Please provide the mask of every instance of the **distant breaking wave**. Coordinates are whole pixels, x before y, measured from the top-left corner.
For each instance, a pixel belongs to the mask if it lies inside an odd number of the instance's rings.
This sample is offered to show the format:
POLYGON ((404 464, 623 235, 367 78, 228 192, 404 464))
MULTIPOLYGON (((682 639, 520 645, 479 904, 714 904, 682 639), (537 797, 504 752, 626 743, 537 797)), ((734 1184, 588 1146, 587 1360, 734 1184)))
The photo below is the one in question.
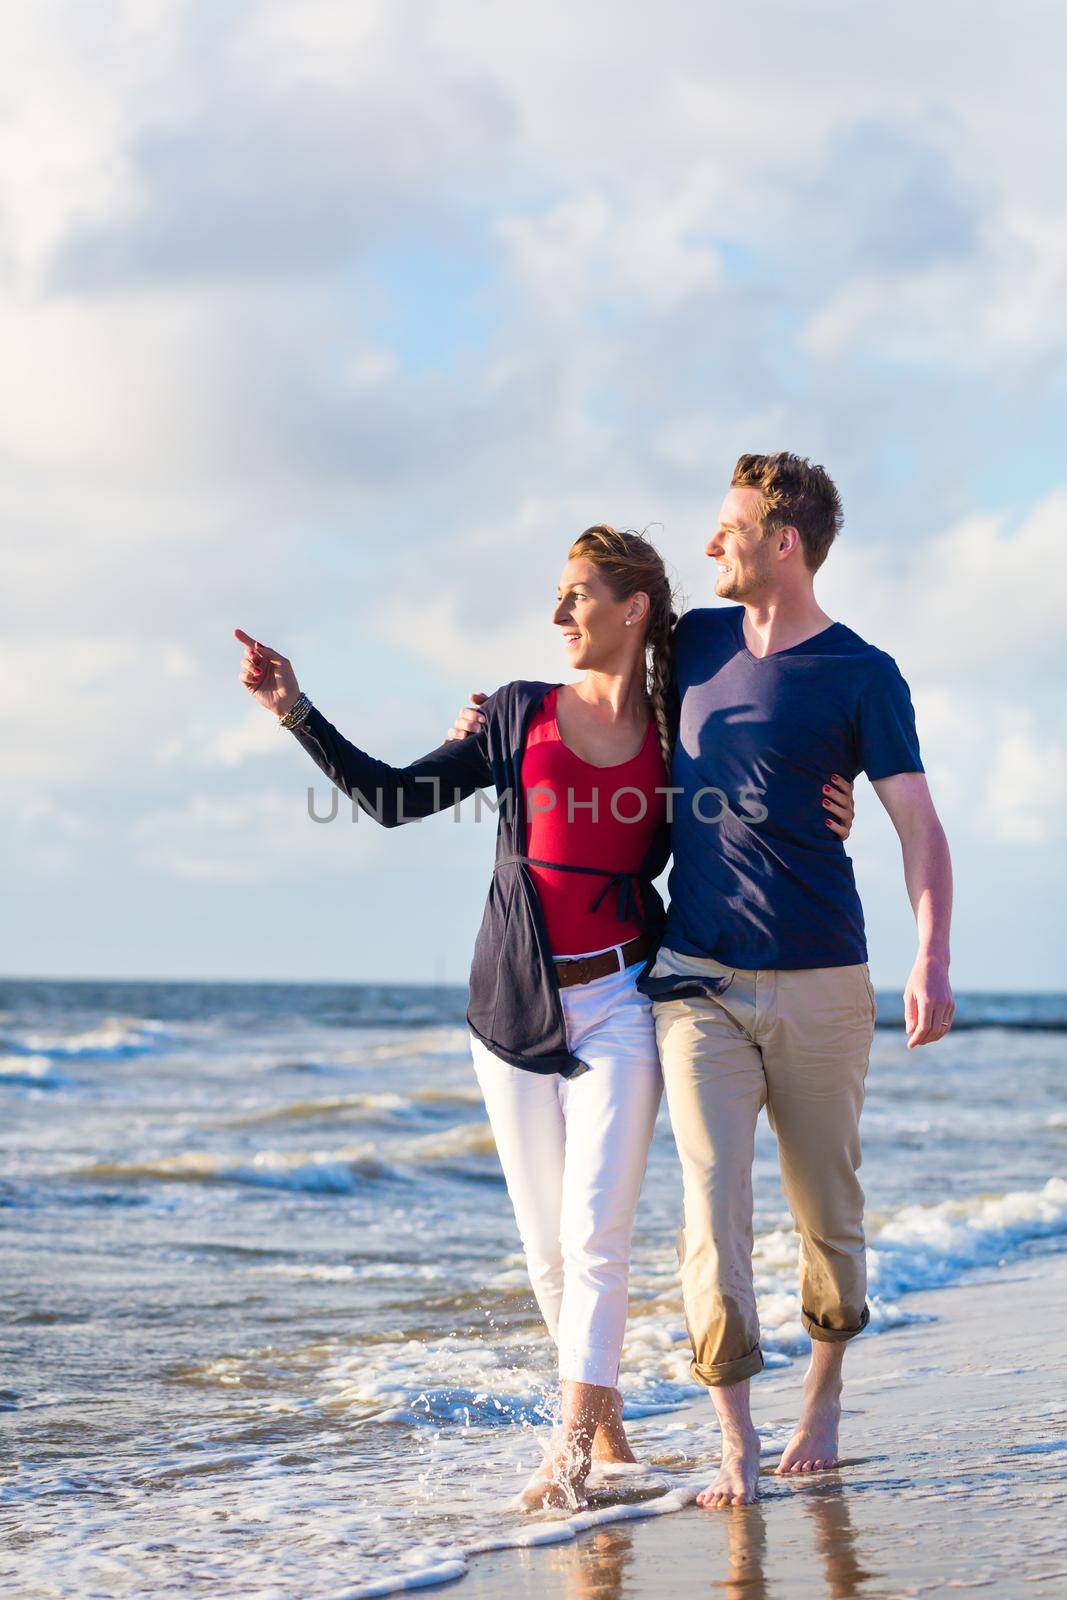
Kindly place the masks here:
POLYGON ((27 1032, 20 1038, 0 1036, 0 1049, 14 1055, 34 1056, 42 1054, 67 1060, 82 1058, 121 1058, 156 1052, 172 1047, 180 1036, 177 1029, 161 1021, 135 1018, 108 1018, 97 1025, 79 1033, 69 1034, 40 1031, 27 1032))
POLYGON ((463 1173, 460 1165, 466 1157, 493 1157, 496 1149, 488 1122, 478 1122, 392 1144, 389 1162, 380 1158, 371 1146, 344 1147, 323 1152, 262 1150, 246 1161, 194 1151, 130 1162, 98 1162, 66 1172, 65 1177, 98 1181, 151 1181, 243 1184, 312 1193, 355 1193, 374 1180, 405 1181, 410 1175, 404 1169, 432 1163, 448 1168, 450 1175, 480 1177, 480 1172, 463 1173))

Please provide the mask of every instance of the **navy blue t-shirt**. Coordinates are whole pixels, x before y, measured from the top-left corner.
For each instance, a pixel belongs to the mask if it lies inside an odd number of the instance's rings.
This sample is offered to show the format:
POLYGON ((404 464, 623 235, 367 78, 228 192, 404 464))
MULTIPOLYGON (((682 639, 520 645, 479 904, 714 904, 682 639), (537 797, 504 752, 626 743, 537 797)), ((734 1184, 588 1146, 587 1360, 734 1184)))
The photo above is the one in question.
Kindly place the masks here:
POLYGON ((910 692, 894 660, 838 621, 799 645, 759 658, 750 653, 742 633, 743 605, 694 610, 682 617, 676 632, 676 669, 681 721, 673 762, 673 849, 669 914, 662 944, 689 955, 707 956, 739 968, 811 968, 867 961, 863 914, 845 844, 826 825, 822 788, 834 773, 851 779, 864 770, 870 779, 923 770, 910 692))

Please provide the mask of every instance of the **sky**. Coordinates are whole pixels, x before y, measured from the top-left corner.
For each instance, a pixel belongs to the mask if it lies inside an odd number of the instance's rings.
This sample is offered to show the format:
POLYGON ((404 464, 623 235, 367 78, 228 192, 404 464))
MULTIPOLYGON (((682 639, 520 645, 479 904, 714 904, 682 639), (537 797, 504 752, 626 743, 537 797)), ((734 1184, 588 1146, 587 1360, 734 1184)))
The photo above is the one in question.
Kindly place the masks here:
MULTIPOLYGON (((5 887, 0 972, 8 976, 464 982, 493 857, 492 822, 439 818, 390 833, 365 820, 310 821, 308 787, 326 808, 328 780, 239 684, 238 626, 287 654, 317 707, 353 742, 389 760, 408 761, 437 745, 470 688, 568 675, 549 620, 569 541, 593 521, 650 530, 689 605, 710 603, 713 571, 703 552, 738 453, 788 448, 826 465, 842 493, 846 526, 816 584, 823 608, 893 655, 911 686, 931 787, 952 847, 956 878, 953 978, 958 989, 1067 989, 1065 614, 1067 607, 1067 109, 1067 42, 1057 8, 1022 0, 1010 9, 910 0, 894 5, 615 1, 612 6, 388 0, 153 1, 9 0, 0 76, 0 488, 5 887)), ((878 987, 903 986, 916 946, 895 835, 867 780, 858 781, 853 855, 878 987)))

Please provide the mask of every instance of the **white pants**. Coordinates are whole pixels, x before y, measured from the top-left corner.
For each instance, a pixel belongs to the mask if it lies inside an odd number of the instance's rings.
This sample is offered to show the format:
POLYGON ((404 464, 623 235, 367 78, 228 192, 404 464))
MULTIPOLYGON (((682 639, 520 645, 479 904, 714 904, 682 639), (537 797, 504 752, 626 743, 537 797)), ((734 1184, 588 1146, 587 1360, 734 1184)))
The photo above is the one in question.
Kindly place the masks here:
POLYGON ((635 989, 640 963, 623 971, 560 990, 569 1047, 590 1069, 570 1080, 510 1066, 472 1037, 474 1063, 523 1245, 532 1288, 559 1352, 559 1378, 615 1387, 625 1329, 631 1233, 662 1091, 662 1079, 650 1002, 635 989))

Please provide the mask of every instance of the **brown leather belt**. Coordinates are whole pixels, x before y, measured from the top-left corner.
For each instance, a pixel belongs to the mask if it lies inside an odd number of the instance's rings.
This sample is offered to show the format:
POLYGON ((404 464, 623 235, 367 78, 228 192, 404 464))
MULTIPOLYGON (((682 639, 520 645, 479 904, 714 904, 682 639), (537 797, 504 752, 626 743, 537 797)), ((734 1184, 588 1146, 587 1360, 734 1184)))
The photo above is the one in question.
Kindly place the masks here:
POLYGON ((590 982, 600 977, 617 972, 647 957, 653 947, 653 940, 646 932, 617 947, 601 953, 572 960, 558 960, 553 962, 560 987, 567 987, 590 982), (619 954, 621 948, 622 964, 620 968, 619 954))

